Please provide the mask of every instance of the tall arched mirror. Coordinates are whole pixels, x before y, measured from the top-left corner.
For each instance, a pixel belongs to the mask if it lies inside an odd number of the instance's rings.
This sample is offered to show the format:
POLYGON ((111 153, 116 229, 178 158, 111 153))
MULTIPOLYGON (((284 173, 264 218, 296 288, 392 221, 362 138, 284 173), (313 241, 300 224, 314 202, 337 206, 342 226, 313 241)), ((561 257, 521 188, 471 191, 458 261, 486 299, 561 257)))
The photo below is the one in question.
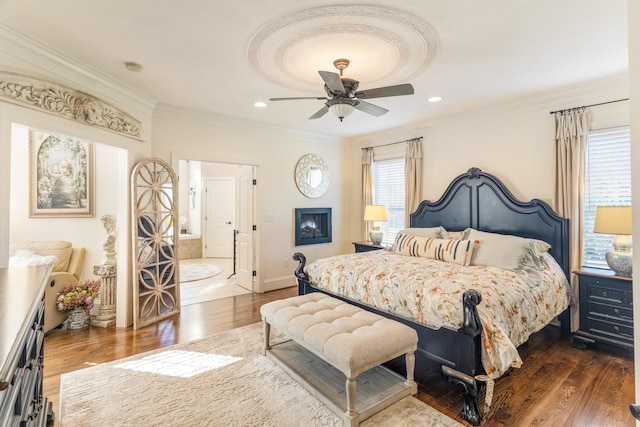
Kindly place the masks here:
POLYGON ((178 234, 177 189, 177 177, 169 164, 159 159, 148 159, 140 162, 134 169, 132 176, 132 195, 133 219, 132 230, 134 278, 134 328, 139 328, 173 315, 179 312, 180 304, 178 257, 178 234))

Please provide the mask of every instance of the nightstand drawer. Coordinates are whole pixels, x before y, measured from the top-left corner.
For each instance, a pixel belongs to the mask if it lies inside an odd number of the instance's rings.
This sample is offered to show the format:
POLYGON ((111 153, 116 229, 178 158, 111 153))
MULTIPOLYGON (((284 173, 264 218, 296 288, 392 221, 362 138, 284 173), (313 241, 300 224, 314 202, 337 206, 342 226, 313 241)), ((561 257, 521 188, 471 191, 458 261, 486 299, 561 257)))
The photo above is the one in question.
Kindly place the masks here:
POLYGON ((605 304, 589 300, 587 303, 588 305, 588 309, 589 317, 598 317, 609 318, 614 322, 618 321, 625 322, 632 324, 633 320, 633 309, 630 307, 605 304))
POLYGON ((590 317, 588 321, 589 327, 588 332, 592 334, 597 335, 633 344, 633 325, 625 326, 615 322, 611 322, 590 317))
POLYGON ((603 302, 614 303, 622 305, 625 304, 625 293, 623 290, 606 287, 593 284, 588 284, 587 289, 587 297, 592 300, 598 300, 603 302))
POLYGON ((632 298, 629 286, 612 279, 604 278, 586 277, 582 276, 580 280, 580 284, 581 288, 586 285, 586 297, 594 301, 631 306, 632 304, 632 298))

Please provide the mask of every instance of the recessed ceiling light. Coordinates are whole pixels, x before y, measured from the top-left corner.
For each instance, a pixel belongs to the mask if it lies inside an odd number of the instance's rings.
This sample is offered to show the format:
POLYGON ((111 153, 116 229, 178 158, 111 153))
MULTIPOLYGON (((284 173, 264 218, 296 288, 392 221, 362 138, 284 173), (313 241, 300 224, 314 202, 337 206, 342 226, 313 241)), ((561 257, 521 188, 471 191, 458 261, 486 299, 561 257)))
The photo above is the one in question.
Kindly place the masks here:
POLYGON ((125 67, 128 71, 136 72, 140 72, 142 69, 142 65, 139 64, 135 62, 128 61, 124 63, 125 67))
POLYGON ((263 108, 267 106, 268 105, 264 102, 262 101, 258 101, 254 103, 254 106, 259 108, 263 108))
POLYGON ((428 102, 438 102, 442 100, 442 97, 438 96, 434 96, 427 99, 428 102))

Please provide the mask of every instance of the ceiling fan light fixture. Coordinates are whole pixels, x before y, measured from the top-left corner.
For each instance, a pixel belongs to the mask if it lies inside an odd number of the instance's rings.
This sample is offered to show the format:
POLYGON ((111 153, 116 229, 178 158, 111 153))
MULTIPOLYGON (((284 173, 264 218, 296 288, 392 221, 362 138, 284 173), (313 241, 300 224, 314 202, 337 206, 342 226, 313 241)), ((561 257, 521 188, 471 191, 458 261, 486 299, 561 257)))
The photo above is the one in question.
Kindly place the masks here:
POLYGON ((351 105, 346 103, 337 103, 330 106, 329 109, 333 115, 335 115, 342 122, 344 118, 352 114, 355 108, 351 105))

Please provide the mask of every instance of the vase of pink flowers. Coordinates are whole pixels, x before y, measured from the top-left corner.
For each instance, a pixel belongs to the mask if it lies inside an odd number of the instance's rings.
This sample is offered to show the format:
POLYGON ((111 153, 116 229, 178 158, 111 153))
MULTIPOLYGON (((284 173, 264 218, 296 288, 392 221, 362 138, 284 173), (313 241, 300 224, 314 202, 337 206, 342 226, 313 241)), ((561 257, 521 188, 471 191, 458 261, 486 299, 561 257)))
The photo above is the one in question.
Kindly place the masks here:
POLYGON ((58 311, 63 312, 68 314, 67 329, 80 329, 88 327, 90 323, 90 311, 93 307, 99 292, 101 281, 88 279, 76 284, 67 284, 57 296, 56 302, 58 311))

